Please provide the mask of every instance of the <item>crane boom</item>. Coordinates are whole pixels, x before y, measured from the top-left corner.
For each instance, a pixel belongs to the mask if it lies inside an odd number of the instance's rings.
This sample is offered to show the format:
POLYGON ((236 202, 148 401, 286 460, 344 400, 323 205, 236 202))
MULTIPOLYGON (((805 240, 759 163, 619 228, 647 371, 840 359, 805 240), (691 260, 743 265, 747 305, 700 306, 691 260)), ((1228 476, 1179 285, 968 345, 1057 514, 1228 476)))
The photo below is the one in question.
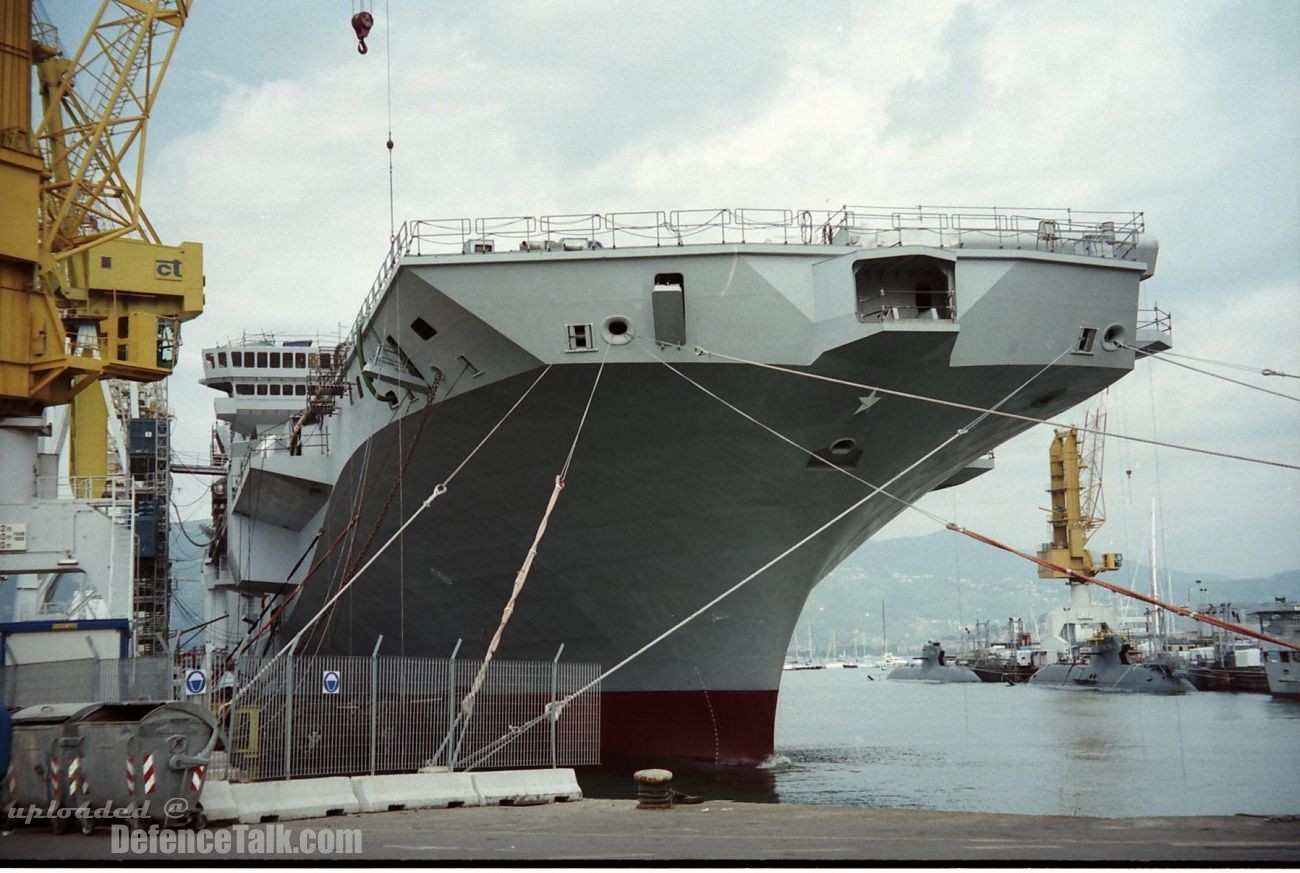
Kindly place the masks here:
POLYGON ((188 12, 191 0, 105 0, 73 57, 65 57, 53 26, 33 15, 31 0, 0 0, 0 94, 5 95, 0 117, 0 180, 13 195, 0 206, 0 415, 33 415, 48 407, 68 403, 102 376, 149 382, 165 378, 175 365, 181 323, 203 310, 202 248, 198 243, 163 246, 139 205, 148 120, 188 12), (33 128, 31 99, 33 73, 43 101, 40 122, 33 128))

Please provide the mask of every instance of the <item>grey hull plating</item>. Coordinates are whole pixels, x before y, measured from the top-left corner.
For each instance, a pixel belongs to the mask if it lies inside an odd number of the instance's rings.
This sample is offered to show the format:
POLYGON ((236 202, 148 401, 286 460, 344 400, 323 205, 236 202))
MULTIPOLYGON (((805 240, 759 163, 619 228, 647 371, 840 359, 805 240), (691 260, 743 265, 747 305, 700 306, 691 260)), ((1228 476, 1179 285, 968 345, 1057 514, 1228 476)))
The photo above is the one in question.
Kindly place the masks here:
POLYGON ((1072 355, 1083 325, 1134 327, 1141 264, 1026 252, 901 248, 870 252, 815 246, 757 247, 479 257, 412 259, 398 270, 371 317, 345 375, 346 395, 330 422, 330 450, 314 463, 327 492, 311 519, 290 519, 270 503, 295 458, 276 458, 255 469, 231 526, 233 562, 245 579, 285 579, 299 554, 315 569, 278 633, 294 634, 467 456, 544 370, 538 385, 399 541, 381 555, 310 632, 300 650, 368 655, 381 633, 385 651, 424 655, 483 655, 573 440, 602 360, 606 362, 567 480, 498 652, 501 658, 550 660, 562 643, 565 658, 614 666, 867 495, 872 484, 896 482, 794 552, 604 681, 607 700, 622 699, 629 737, 653 715, 650 700, 667 700, 681 715, 658 728, 658 751, 697 750, 702 742, 677 731, 688 720, 712 756, 759 761, 771 748, 771 724, 785 650, 808 592, 854 549, 926 492, 968 478, 968 467, 1031 423, 971 411, 694 355, 654 343, 647 285, 665 269, 685 274, 688 343, 839 379, 1046 419, 1087 399, 1131 370, 1134 353, 1118 346, 1072 355), (852 295, 856 262, 885 257, 946 259, 955 265, 957 318, 907 321, 864 318, 852 295), (569 356, 556 343, 565 322, 601 325, 617 314, 637 338, 569 356), (689 383, 683 374, 830 463, 809 457, 689 383), (372 389, 366 377, 400 352, 406 370, 372 389), (431 405, 409 385, 435 371, 444 377, 431 405), (728 751, 729 720, 752 723, 728 751), (964 428, 963 435, 913 469, 917 460, 964 428))

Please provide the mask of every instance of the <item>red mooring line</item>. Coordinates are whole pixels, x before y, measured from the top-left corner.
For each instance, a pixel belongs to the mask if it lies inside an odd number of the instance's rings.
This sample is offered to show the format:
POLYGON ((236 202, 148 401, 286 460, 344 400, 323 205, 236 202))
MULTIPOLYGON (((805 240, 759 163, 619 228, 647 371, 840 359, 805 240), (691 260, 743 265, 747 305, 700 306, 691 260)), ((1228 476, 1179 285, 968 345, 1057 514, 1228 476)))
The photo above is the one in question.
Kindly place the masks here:
POLYGON ((1096 585, 1113 592, 1156 606, 1172 613, 1256 639, 1300 652, 1300 644, 1273 637, 1266 634, 1182 607, 1167 603, 1124 587, 1073 571, 1041 558, 1022 551, 984 535, 949 522, 946 527, 950 530, 963 534, 978 541, 998 548, 1052 570, 1067 574, 1070 578, 1096 585))

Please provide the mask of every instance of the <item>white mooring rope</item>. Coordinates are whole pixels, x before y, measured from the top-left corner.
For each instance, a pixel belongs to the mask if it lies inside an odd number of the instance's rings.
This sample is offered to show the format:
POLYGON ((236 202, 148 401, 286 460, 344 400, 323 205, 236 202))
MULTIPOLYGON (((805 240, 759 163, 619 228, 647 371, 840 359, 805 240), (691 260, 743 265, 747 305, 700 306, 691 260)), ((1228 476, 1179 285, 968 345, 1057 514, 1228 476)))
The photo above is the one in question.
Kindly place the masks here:
MULTIPOLYGON (((577 690, 548 705, 541 715, 513 728, 466 760, 464 769, 469 770, 491 757, 502 747, 543 721, 558 719, 564 708, 576 698, 589 691, 737 591, 862 506, 878 494, 884 494, 942 523, 941 519, 884 490, 977 426, 1065 356, 1068 349, 987 410, 981 410, 978 416, 880 486, 871 486, 870 492, 760 567, 577 690)), ((706 394, 789 444, 814 457, 815 453, 778 432, 714 393, 647 349, 653 358, 706 394)), ((858 481, 869 484, 850 473, 858 481)))

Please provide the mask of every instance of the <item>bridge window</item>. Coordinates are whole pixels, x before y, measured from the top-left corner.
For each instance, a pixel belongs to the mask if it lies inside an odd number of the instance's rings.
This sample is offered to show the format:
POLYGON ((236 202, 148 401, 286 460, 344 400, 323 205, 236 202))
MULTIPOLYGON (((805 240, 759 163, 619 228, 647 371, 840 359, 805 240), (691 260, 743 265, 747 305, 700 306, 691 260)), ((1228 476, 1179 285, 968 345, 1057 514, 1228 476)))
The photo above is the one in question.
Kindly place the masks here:
POLYGON ((253 394, 253 386, 249 384, 237 384, 235 387, 236 394, 246 396, 253 394))
POLYGON ((223 367, 227 367, 227 356, 225 352, 218 352, 217 357, 219 366, 223 367))
POLYGON ((281 364, 281 356, 279 352, 269 353, 269 366, 275 368, 279 368, 281 364))
POLYGON ((306 353, 295 353, 295 367, 302 369, 307 367, 306 359, 306 353))
POLYGON ((264 368, 268 367, 268 354, 265 352, 256 352, 256 366, 259 368, 264 368))

